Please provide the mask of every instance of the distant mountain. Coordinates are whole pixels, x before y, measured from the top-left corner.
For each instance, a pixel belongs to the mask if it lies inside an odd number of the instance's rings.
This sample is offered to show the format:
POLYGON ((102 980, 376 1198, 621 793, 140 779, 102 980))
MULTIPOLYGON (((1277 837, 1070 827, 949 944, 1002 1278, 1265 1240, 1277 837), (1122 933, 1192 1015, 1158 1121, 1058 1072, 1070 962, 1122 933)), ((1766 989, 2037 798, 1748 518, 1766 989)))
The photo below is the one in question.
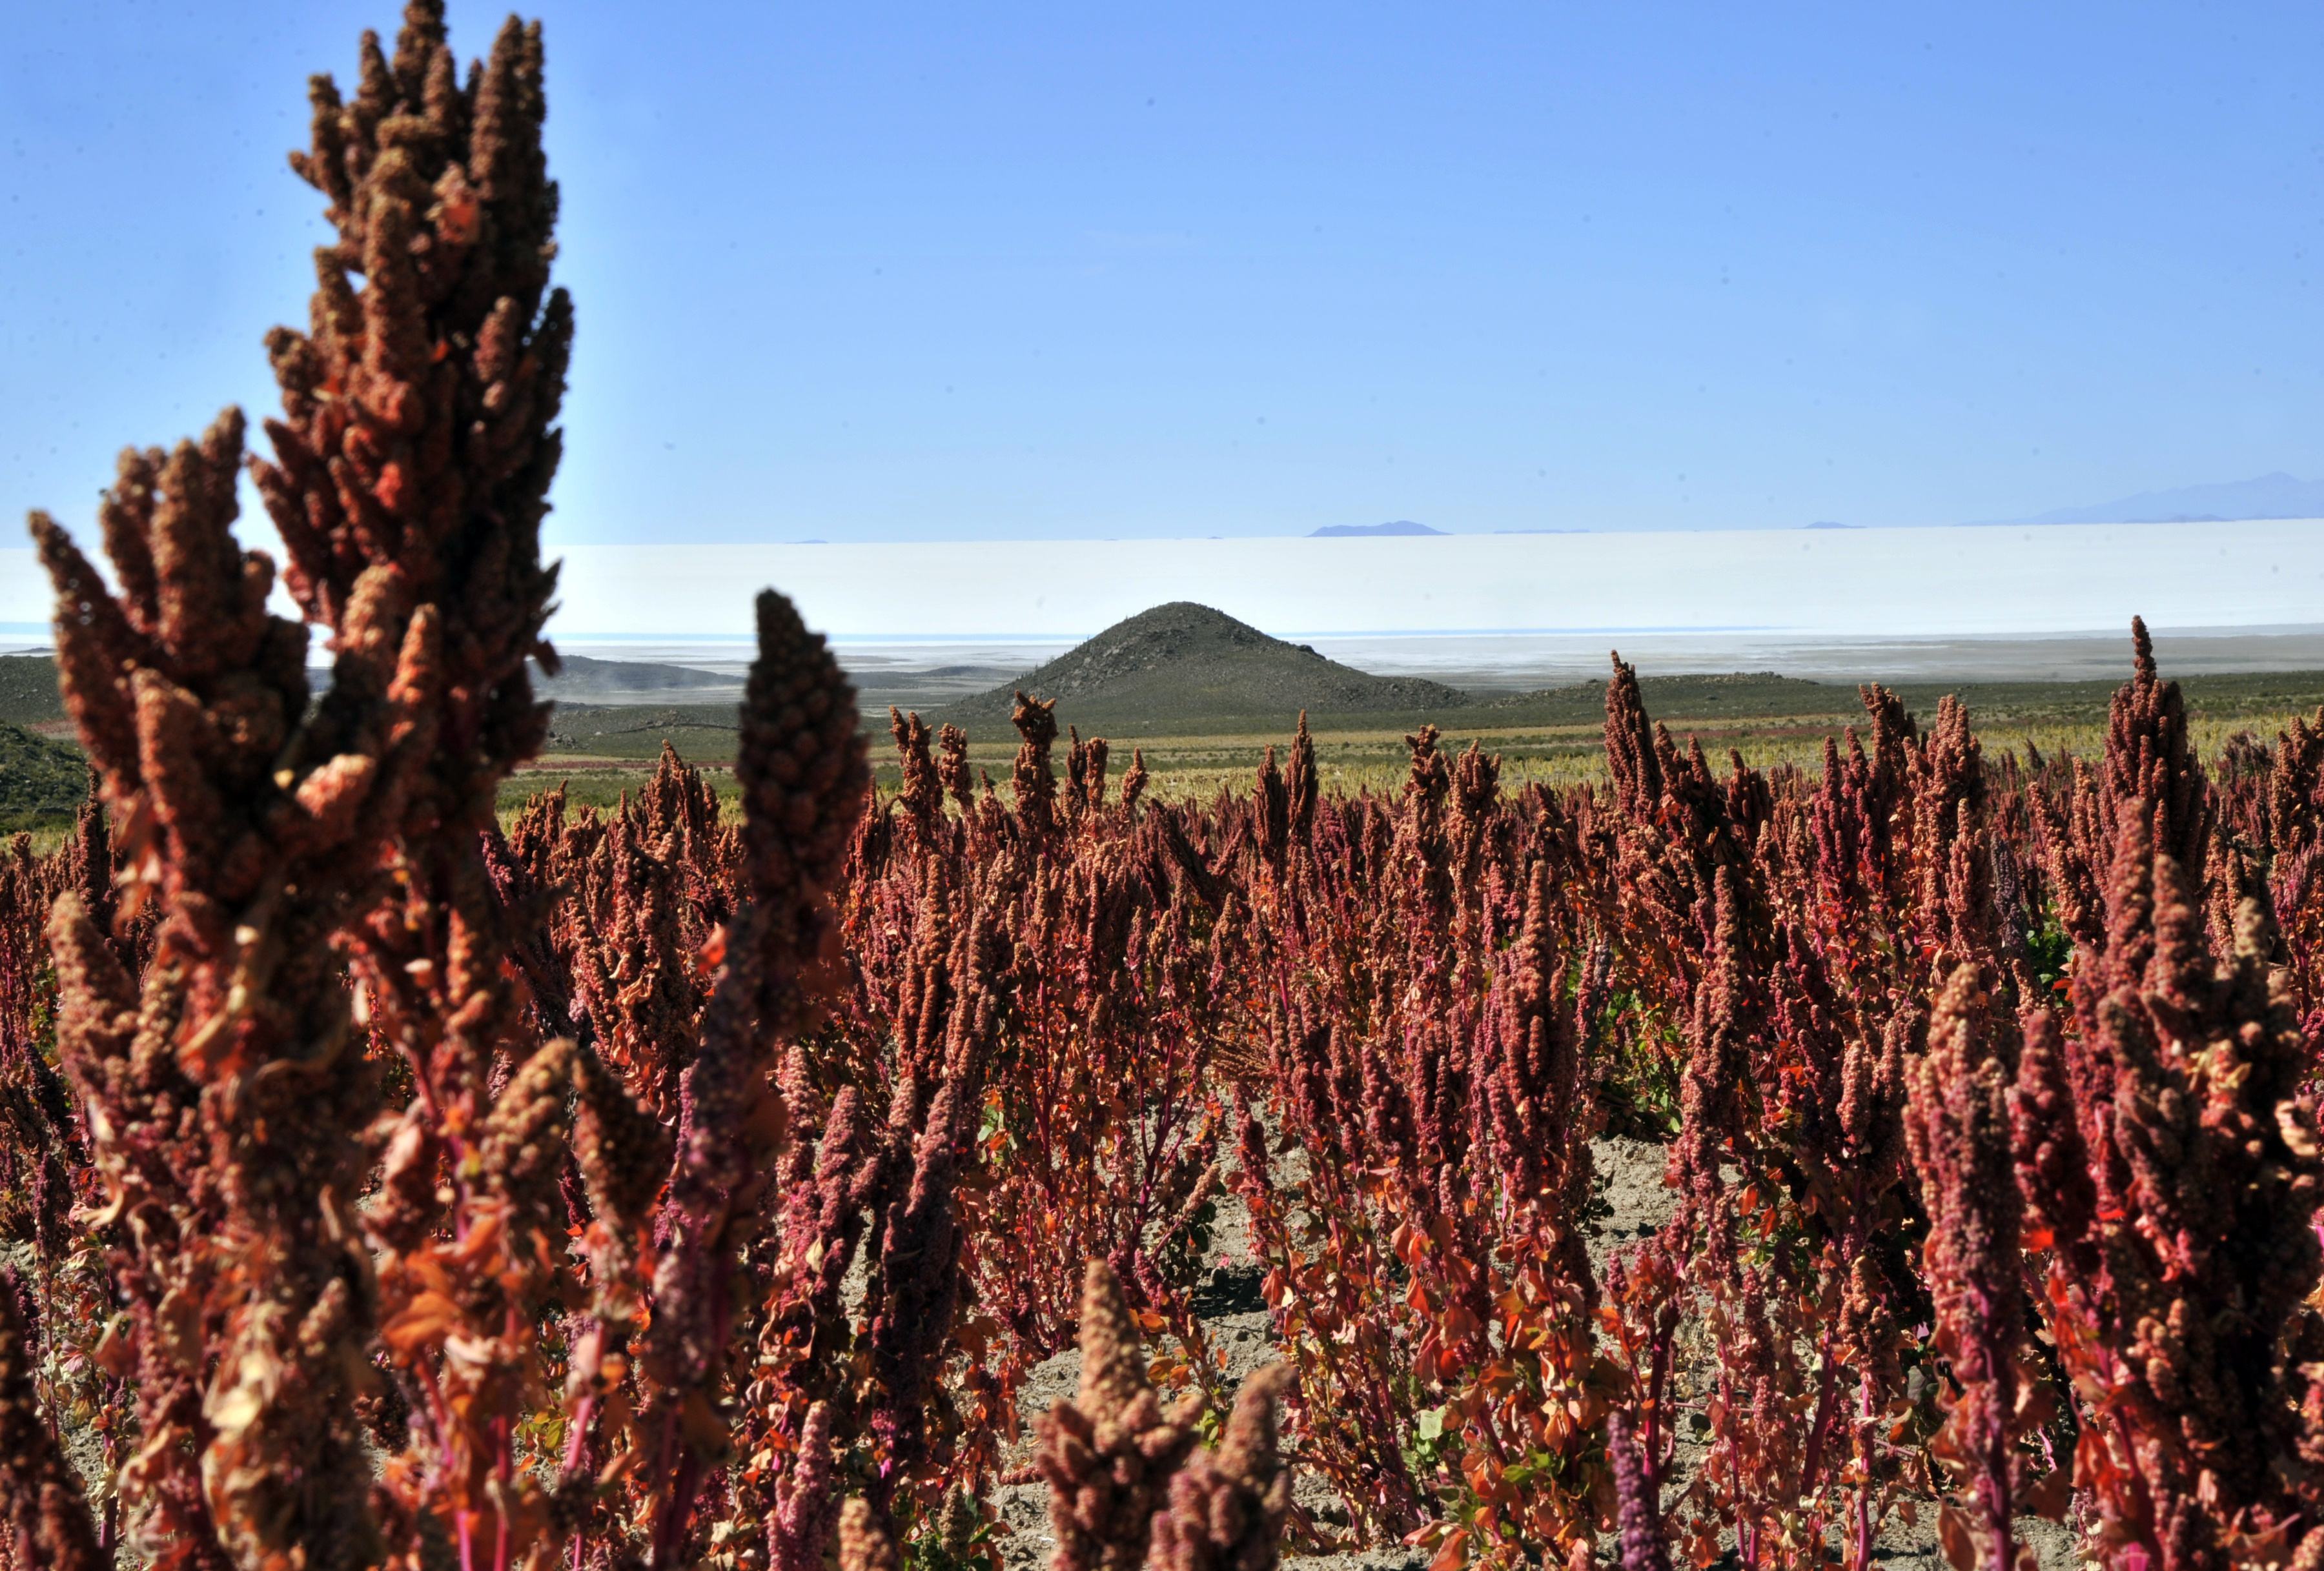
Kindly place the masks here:
POLYGON ((1311 531, 1309 537, 1435 537, 1447 533, 1412 520, 1396 520, 1374 525, 1336 525, 1322 527, 1311 531))
POLYGON ((1116 624, 1024 676, 941 711, 930 719, 950 721, 989 740, 996 722, 1006 726, 1016 690, 1057 701, 1058 720, 1112 736, 1169 734, 1168 727, 1262 717, 1287 728, 1303 707, 1322 715, 1447 711, 1474 702, 1466 693, 1424 678, 1376 676, 1331 660, 1307 647, 1279 640, 1210 607, 1182 601, 1157 607, 1116 624))
POLYGON ((2324 481, 2304 481, 2281 471, 2245 481, 2196 485, 2140 494, 2094 506, 2058 510, 2024 519, 1999 520, 1996 523, 2041 525, 2122 522, 2128 523, 2198 522, 2286 519, 2324 518, 2324 481))
POLYGON ((740 690, 742 678, 676 665, 600 659, 569 654, 560 657, 560 672, 555 678, 546 676, 536 663, 529 662, 534 684, 543 696, 572 702, 706 689, 740 690))

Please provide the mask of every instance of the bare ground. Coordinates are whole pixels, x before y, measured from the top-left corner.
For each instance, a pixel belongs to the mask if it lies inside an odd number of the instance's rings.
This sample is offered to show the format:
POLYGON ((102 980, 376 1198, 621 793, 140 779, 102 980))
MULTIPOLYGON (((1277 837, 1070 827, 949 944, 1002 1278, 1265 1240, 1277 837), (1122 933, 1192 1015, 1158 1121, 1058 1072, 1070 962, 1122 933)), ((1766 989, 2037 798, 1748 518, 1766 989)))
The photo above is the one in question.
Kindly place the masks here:
MULTIPOLYGON (((1211 1277, 1195 1299, 1206 1338, 1226 1355, 1226 1390, 1281 1355, 1259 1292, 1261 1270, 1250 1253, 1247 1217, 1239 1200, 1230 1195, 1222 1200, 1211 1277)), ((1637 1139, 1608 1138, 1592 1143, 1599 1187, 1589 1226, 1592 1265, 1602 1272, 1614 1249, 1654 1234, 1675 1210, 1675 1196, 1664 1181, 1666 1148, 1637 1139)), ((995 1493, 995 1507, 1007 1533, 1000 1546, 1010 1571, 1046 1565, 1056 1546, 1049 1528, 1046 1486, 1034 1481, 1002 1485, 995 1493)), ((1937 1501, 1916 1500, 1916 1524, 1891 1511, 1878 1537, 1874 1557, 1898 1571, 1943 1571, 1946 1562, 1936 1538, 1937 1501)), ((1423 1571, 1429 1557, 1424 1551, 1393 1542, 1330 1554, 1286 1555, 1285 1564, 1297 1571, 1423 1571)), ((1079 1352, 1069 1348, 1035 1367, 1019 1393, 1026 1438, 1017 1460, 1028 1461, 1032 1419, 1076 1390, 1079 1352)), ((2034 1548, 2043 1571, 2062 1571, 2078 1564, 2070 1529, 2027 1517, 2018 1523, 2021 1540, 2034 1548)), ((1329 1530, 1345 1527, 1347 1514, 1319 1478, 1295 1476, 1295 1500, 1311 1519, 1329 1530)), ((1707 1449, 1682 1435, 1666 1500, 1683 1488, 1707 1449)), ((1600 1559, 1610 1559, 1611 1539, 1600 1546, 1600 1559)), ((1701 1327, 1692 1327, 1692 1339, 1700 1346, 1701 1327)))

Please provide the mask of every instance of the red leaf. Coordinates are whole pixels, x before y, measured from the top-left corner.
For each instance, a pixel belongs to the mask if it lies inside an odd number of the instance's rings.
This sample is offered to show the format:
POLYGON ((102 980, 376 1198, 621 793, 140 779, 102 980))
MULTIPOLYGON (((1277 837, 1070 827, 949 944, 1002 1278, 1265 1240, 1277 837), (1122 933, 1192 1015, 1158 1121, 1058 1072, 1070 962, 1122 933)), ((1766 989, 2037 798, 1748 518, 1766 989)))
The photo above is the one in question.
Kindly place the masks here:
POLYGON ((1941 1505, 1938 1526, 1940 1540, 1947 1558, 1956 1571, 1977 1571, 1978 1555, 1974 1535, 1965 1520, 1950 1501, 1941 1505))

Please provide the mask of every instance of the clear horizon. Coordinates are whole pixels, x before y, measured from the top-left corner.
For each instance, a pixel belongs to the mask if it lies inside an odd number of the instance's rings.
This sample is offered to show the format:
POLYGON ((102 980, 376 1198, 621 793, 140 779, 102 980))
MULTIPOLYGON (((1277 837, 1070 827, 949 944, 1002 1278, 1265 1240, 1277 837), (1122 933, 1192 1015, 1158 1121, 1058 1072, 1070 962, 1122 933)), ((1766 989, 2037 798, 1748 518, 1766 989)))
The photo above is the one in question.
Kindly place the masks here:
MULTIPOLYGON (((2324 473, 2324 335, 2311 286, 2321 220, 2313 87, 2324 13, 2282 4, 2218 16, 2168 8, 1631 10, 1227 8, 778 13, 723 4, 665 11, 646 32, 632 7, 544 4, 563 258, 581 323, 549 544, 1277 536, 1408 518, 1448 532, 1938 524, 2013 517, 2273 472, 2324 473)), ((261 335, 305 314, 320 202, 283 164, 305 135, 304 74, 353 77, 352 28, 394 26, 392 5, 264 1, 224 13, 98 1, 26 14, 0 73, 11 244, 0 256, 13 311, 0 331, 15 400, 0 449, 0 507, 46 507, 83 532, 116 449, 192 435, 225 402, 273 408, 261 335)), ((479 52, 501 12, 454 4, 455 47, 479 52)))

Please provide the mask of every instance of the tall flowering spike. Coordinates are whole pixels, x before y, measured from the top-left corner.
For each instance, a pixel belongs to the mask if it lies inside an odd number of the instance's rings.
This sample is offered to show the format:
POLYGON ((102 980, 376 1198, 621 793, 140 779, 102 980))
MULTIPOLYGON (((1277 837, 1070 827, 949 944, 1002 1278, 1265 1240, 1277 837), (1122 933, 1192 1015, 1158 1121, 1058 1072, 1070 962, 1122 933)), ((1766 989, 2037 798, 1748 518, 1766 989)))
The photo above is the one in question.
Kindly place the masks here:
POLYGON ((574 1053, 571 1067, 575 1090, 572 1150, 593 1212, 609 1222, 617 1235, 633 1235, 643 1223, 655 1193, 669 1169, 670 1142, 668 1130, 628 1096, 620 1080, 593 1050, 580 1049, 574 1053))
POLYGON ((916 711, 908 716, 891 705, 889 712, 890 734, 896 743, 902 781, 897 800, 903 811, 917 822, 931 826, 943 813, 944 787, 929 747, 930 733, 916 711))
POLYGON ((1681 1079, 1681 1128, 1670 1158, 1672 1177, 1681 1190, 1682 1214, 1689 1226, 1708 1229, 1709 1260, 1721 1272, 1733 1264, 1731 1237, 1720 1219, 1721 1167, 1729 1150, 1753 1138, 1757 1126, 1748 1107, 1750 1045, 1763 1022, 1764 1009, 1753 979, 1734 870, 1721 868, 1716 877, 1715 926, 1709 979, 1698 992, 1687 1032, 1689 1054, 1681 1079))
POLYGON ((1615 653, 1606 694, 1605 747, 1609 772, 1612 777, 1616 799, 1625 813, 1637 818, 1651 817, 1664 792, 1659 758, 1634 669, 1615 653))
POLYGON ((1440 729, 1429 723, 1404 739, 1408 751, 1408 772, 1404 792, 1407 800, 1417 797, 1433 809, 1440 807, 1452 788, 1451 770, 1437 747, 1442 736, 1440 729))
MULTIPOLYGON (((833 1452, 832 1411, 829 1402, 818 1401, 811 1405, 800 1432, 796 1463, 784 1480, 777 1508, 769 1519, 767 1562, 773 1571, 817 1571, 839 1516, 833 1452)), ((865 1503, 859 1500, 848 1502, 851 1507, 862 1508, 865 1503)), ((847 1552, 843 1540, 843 1559, 847 1552)))
POLYGON ((1131 764, 1124 775, 1120 789, 1120 799, 1125 810, 1134 810, 1149 781, 1149 775, 1143 759, 1142 749, 1133 748, 1131 764))
POLYGON ((1149 1559, 1158 1571, 1271 1571, 1277 1562, 1291 1497, 1292 1472, 1278 1453, 1277 1403, 1296 1383, 1291 1367, 1275 1364, 1252 1374, 1242 1384, 1218 1449, 1197 1453, 1170 1481, 1168 1509, 1154 1517, 1149 1559))
POLYGON ((1049 1489, 1051 1523, 1058 1544, 1051 1563, 1054 1571, 1133 1571, 1146 1561, 1156 1516, 1167 1503, 1170 1481, 1195 1443, 1192 1419, 1200 1401, 1166 1418, 1148 1382, 1139 1335, 1117 1279, 1104 1262, 1093 1260, 1086 1266, 1079 1332, 1082 1360, 1077 1396, 1058 1402, 1036 1420, 1036 1465, 1049 1489))
POLYGON ((1453 767, 1452 780, 1452 803, 1455 817, 1471 824, 1479 824, 1489 818, 1499 801, 1500 757, 1483 755, 1480 743, 1473 740, 1453 767))
POLYGON ((2172 857, 2195 881, 2200 881, 2212 817, 2210 794, 2188 730, 2183 702, 2177 682, 2160 680, 2150 638, 2142 619, 2133 618, 2134 674, 2132 681, 2117 691, 2111 702, 2103 782, 2113 822, 2134 802, 2152 818, 2157 850, 2172 857))
POLYGON ((1769 823, 1775 812, 1774 789, 1767 776, 1748 766, 1738 749, 1728 749, 1729 772, 1726 791, 1726 813, 1745 837, 1754 837, 1769 823))
POLYGON ((1866 898, 1886 870, 1866 795, 1870 769, 1853 728, 1847 730, 1848 758, 1843 763, 1838 740, 1829 736, 1824 739, 1821 778, 1809 807, 1818 877, 1836 901, 1853 902, 1866 898))
POLYGON ((272 565, 235 546, 232 529, 243 422, 230 410, 197 443, 129 459, 102 512, 112 549, 129 565, 115 599, 54 522, 36 515, 32 530, 59 591, 60 676, 121 832, 129 899, 159 915, 136 1045, 123 1059, 116 1043, 125 981, 71 913, 56 931, 68 1063, 103 1116, 92 1121, 99 1162, 145 1220, 115 1236, 109 1259, 129 1313, 147 1447, 123 1482, 161 1565, 213 1565, 223 1551, 255 1558, 306 1544, 314 1566, 355 1563, 369 1551, 364 1466, 351 1416, 368 1323, 369 1264, 346 1208, 361 1190, 374 1087, 359 1054, 346 1051, 352 1023, 334 934, 384 892, 381 853, 429 758, 424 715, 428 614, 368 634, 385 645, 386 682, 347 681, 332 700, 336 721, 309 715, 302 628, 266 613, 272 565), (215 1305, 212 1370, 198 1392, 158 1338, 171 1299, 215 1305))
MULTIPOLYGON (((502 780, 546 735, 525 660, 557 666, 541 636, 555 582, 538 542, 562 441, 556 428, 574 328, 570 299, 549 288, 558 199, 540 144, 545 109, 541 32, 512 18, 464 80, 448 49, 440 0, 411 0, 391 56, 367 34, 352 96, 325 77, 311 82, 311 145, 291 166, 324 196, 334 238, 318 252, 307 331, 279 328, 267 336, 282 414, 266 424, 275 457, 253 464, 254 480, 289 553, 285 583, 309 620, 325 625, 337 659, 329 694, 267 768, 288 776, 305 831, 347 841, 328 879, 291 881, 299 902, 328 911, 332 885, 392 874, 390 889, 332 911, 350 926, 338 958, 324 952, 325 932, 294 942, 276 975, 351 970, 364 988, 373 1032, 410 1067, 419 1088, 402 1121, 393 1205, 381 1208, 376 1291, 364 1264, 341 1289, 346 1309, 254 1318, 227 1357, 239 1385, 210 1404, 226 1415, 275 1401, 261 1354, 269 1340, 291 1337, 322 1355, 325 1330, 343 1320, 357 1342, 377 1302, 388 1354, 407 1376, 434 1387, 447 1421, 414 1429, 417 1451, 386 1475, 401 1553, 431 1515, 466 1556, 477 1533, 528 1555, 542 1516, 533 1479, 513 1466, 512 1435, 532 1322, 518 1309, 547 1267, 525 1245, 552 1198, 539 1145, 514 1135, 498 1149, 521 1171, 489 1171, 478 1164, 495 1065, 530 1055, 523 999, 509 980, 510 919, 478 855, 502 780), (462 1266, 490 1284, 442 1315, 431 1228, 503 1256, 462 1266), (441 1202, 424 1173, 441 1155, 457 1176, 441 1202)), ((300 1489, 291 1512, 261 1493, 226 1530, 260 1546, 319 1511, 361 1512, 366 1492, 329 1480, 300 1489)), ((223 557, 149 552, 160 637, 223 580, 223 557)), ((147 682, 136 703, 152 730, 185 725, 173 695, 147 682)), ((343 1208, 361 1190, 361 1152, 355 1179, 309 1177, 307 1193, 343 1208)), ((556 1125, 555 1092, 536 1078, 538 1135, 556 1125)), ((344 1540, 331 1554, 361 1554, 360 1539, 323 1521, 304 1530, 344 1540)), ((229 646, 208 657, 226 667, 244 661, 229 646)), ((213 1467, 221 1480, 263 1471, 213 1467)))
POLYGON ((971 813, 973 804, 973 782, 967 755, 967 737, 964 731, 946 721, 940 729, 938 736, 939 754, 936 765, 937 778, 944 791, 954 802, 964 815, 971 813))
POLYGON ((1277 766, 1276 749, 1268 745, 1256 777, 1252 804, 1261 849, 1271 866, 1281 867, 1290 836, 1289 799, 1285 778, 1277 766))
MULTIPOLYGON (((40 559, 59 595, 57 661, 60 695, 91 761, 108 787, 117 776, 136 782, 138 749, 133 699, 121 676, 150 646, 147 637, 134 626, 124 606, 108 594, 101 578, 62 528, 45 512, 34 511, 29 522, 40 559)), ((148 548, 143 530, 137 536, 139 550, 148 548)), ((124 469, 136 455, 124 454, 124 469)), ((150 497, 143 511, 150 518, 150 497)))
POLYGON ((1107 805, 1111 747, 1106 738, 1095 736, 1077 749, 1083 759, 1082 794, 1076 807, 1077 813, 1085 817, 1094 817, 1102 813, 1107 805))
POLYGON ((1990 996, 1992 978, 1978 963, 1964 963, 1947 980, 1931 1018, 1928 1052, 1913 1070, 1905 1131, 1930 1224, 1923 1263, 1936 1315, 1936 1340, 1957 1386, 1937 1453, 1960 1474, 1975 1518, 1978 1565, 1991 1571, 2009 1571, 2015 1560, 2012 1528, 2021 1333, 2020 1201, 2012 1158, 2005 1022, 1990 996))
POLYGON ((1112 1269, 1102 1260, 1091 1260, 1085 1268, 1077 1341, 1082 1356, 1077 1386, 1078 1403, 1093 1418, 1102 1413, 1118 1413, 1130 1405, 1140 1392, 1148 1390, 1142 1345, 1138 1328, 1112 1269))
POLYGON ((1970 730, 1967 709, 1950 694, 1941 701, 1936 723, 1923 745, 1914 751, 1909 810, 1914 860, 1919 871, 1916 919, 1924 942, 1941 947, 1955 960, 1997 954, 1999 938, 1992 881, 1992 848, 1985 830, 1987 790, 1979 743, 1970 730))
POLYGON ((512 1076, 484 1123, 477 1151, 484 1172, 502 1190, 544 1205, 546 1191, 555 1183, 559 1164, 569 1148, 570 1126, 567 1107, 574 1077, 575 1043, 562 1037, 541 1046, 512 1076))
POLYGON ((1875 683, 1859 687, 1859 696, 1870 726, 1873 743, 1869 784, 1876 811, 1884 823, 1909 790, 1918 740, 1917 726, 1897 694, 1875 683))
POLYGON ((1065 816, 1068 822, 1078 822, 1087 797, 1088 753, 1079 735, 1077 727, 1068 725, 1067 730, 1068 746, 1065 798, 1065 816))
POLYGON ((1397 825, 1397 842, 1405 872, 1418 896, 1419 914, 1408 929, 1408 942, 1420 948, 1443 942, 1452 894, 1444 822, 1446 799, 1452 786, 1448 762, 1437 748, 1442 733, 1432 723, 1404 738, 1408 752, 1408 767, 1403 798, 1403 810, 1397 825))
POLYGON ((2045 1010, 2029 1014, 2024 1023, 2016 1079, 2009 1102, 2013 1151, 2029 1249, 2057 1247, 2070 1254, 2072 1282, 2095 1288, 2098 1270, 2093 1224, 2098 1203, 2062 1030, 2056 1016, 2045 1010))
POLYGON ((36 512, 31 528, 60 600, 56 624, 60 691, 102 778, 105 797, 118 822, 159 832, 159 840, 125 847, 132 874, 178 918, 174 932, 212 946, 222 934, 208 921, 217 898, 249 898, 282 796, 269 775, 307 703, 303 630, 265 611, 272 569, 263 554, 241 554, 235 543, 233 476, 239 463, 243 424, 239 411, 226 410, 198 443, 184 442, 165 461, 156 453, 130 464, 137 505, 123 508, 118 486, 106 506, 134 517, 114 521, 124 542, 131 529, 152 573, 153 605, 135 610, 108 596, 94 570, 54 520, 36 512), (214 897, 194 911, 187 898, 199 891, 214 897))
POLYGON ((1046 833, 1054 824, 1056 780, 1051 763, 1051 749, 1058 733, 1054 712, 1056 700, 1031 698, 1020 691, 1016 694, 1011 720, 1020 737, 1020 746, 1013 767, 1012 778, 1019 819, 1037 834, 1046 833))
POLYGON ((2169 856, 2195 885, 2202 886, 2216 809, 2192 742, 2178 684, 2161 680, 2144 621, 2133 620, 2134 677, 2116 691, 2111 702, 2104 757, 2096 770, 2077 759, 2069 788, 2031 793, 2061 921, 2080 944, 2104 947, 2109 868, 2117 857, 2126 817, 2144 816, 2154 850, 2169 856))
POLYGON ((101 1548, 80 1484, 34 1394, 34 1365, 12 1273, 0 1281, 0 1532, 8 1565, 47 1571, 109 1571, 113 1557, 101 1548))
POLYGON ((316 253, 318 282, 307 333, 279 327, 267 338, 284 413, 266 425, 277 457, 253 465, 259 490, 290 555, 285 581, 310 618, 337 628, 365 570, 390 566, 407 576, 412 593, 444 605, 459 634, 449 654, 456 682, 482 681, 473 702, 490 725, 530 725, 519 657, 536 642, 554 575, 540 565, 538 533, 561 443, 553 427, 561 402, 574 323, 568 298, 548 289, 558 198, 540 148, 546 110, 540 27, 509 19, 485 60, 460 83, 446 37, 441 0, 411 0, 391 69, 379 69, 377 41, 366 34, 366 70, 352 101, 327 77, 313 82, 312 150, 291 155, 292 169, 325 196, 335 240, 316 253))
POLYGON ((1607 1416, 1607 1445, 1613 1472, 1618 1502, 1618 1560, 1622 1571, 1670 1571, 1670 1561, 1663 1541, 1660 1507, 1627 1410, 1616 1409, 1607 1416))
POLYGON ((852 688, 820 634, 809 633, 789 600, 770 589, 757 601, 758 651, 746 688, 735 769, 744 795, 743 877, 753 904, 744 926, 754 943, 761 1028, 783 1034, 798 1028, 807 1006, 800 980, 836 935, 827 896, 837 882, 871 778, 852 688))
POLYGON ((762 1225, 759 1202, 783 1135, 784 1106, 772 1080, 776 1043, 807 1024, 828 981, 821 963, 839 939, 830 901, 871 782, 853 691, 820 635, 810 634, 788 600, 770 589, 758 599, 759 653, 745 689, 735 766, 745 808, 741 874, 751 905, 739 919, 705 1016, 697 1055, 684 1075, 678 1156, 662 1218, 645 1369, 656 1386, 652 1565, 674 1565, 684 1548, 697 1493, 717 1455, 714 1428, 699 1421, 731 1356, 728 1330, 738 1263, 762 1225))
POLYGON ((1314 743, 1309 730, 1307 711, 1301 710, 1297 728, 1290 746, 1285 771, 1290 835, 1295 843, 1305 843, 1311 835, 1319 783, 1314 743))
POLYGON ((114 881, 112 829, 103 806, 101 778, 92 771, 88 795, 78 814, 74 833, 76 875, 74 888, 92 921, 102 932, 114 933, 117 897, 114 881))
POLYGON ((1480 1091, 1491 1112, 1492 1130, 1515 1198, 1539 1208, 1556 1237, 1568 1282, 1587 1296, 1595 1292, 1582 1220, 1591 1183, 1591 1157, 1587 1139, 1591 1112, 1584 1097, 1574 1013, 1562 988, 1565 969, 1557 950, 1554 896, 1547 864, 1536 862, 1528 878, 1522 926, 1508 955, 1500 982, 1499 1009, 1480 1053, 1490 1053, 1480 1091))

